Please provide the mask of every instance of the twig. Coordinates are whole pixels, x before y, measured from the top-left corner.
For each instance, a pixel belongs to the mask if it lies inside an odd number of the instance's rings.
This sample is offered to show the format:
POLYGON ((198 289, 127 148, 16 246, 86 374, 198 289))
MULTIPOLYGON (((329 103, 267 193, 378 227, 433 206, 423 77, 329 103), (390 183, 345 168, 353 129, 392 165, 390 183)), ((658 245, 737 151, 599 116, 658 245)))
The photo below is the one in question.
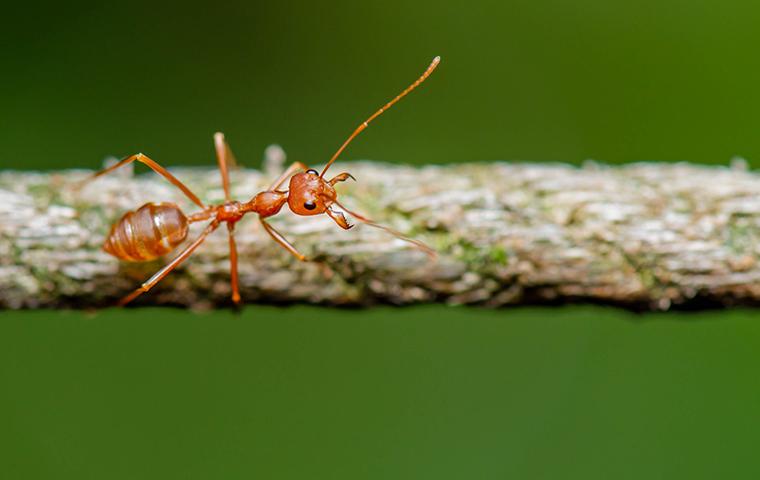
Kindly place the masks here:
MULTIPOLYGON (((360 225, 349 231, 339 230, 330 219, 280 215, 272 220, 302 251, 330 266, 331 274, 318 265, 298 263, 269 239, 254 220, 245 219, 238 227, 242 295, 245 302, 347 304, 435 302, 498 305, 572 301, 589 301, 663 310, 675 305, 755 303, 760 299, 760 247, 760 176, 742 169, 675 164, 637 164, 620 167, 488 163, 417 168, 365 162, 341 164, 360 181, 339 186, 344 203, 433 246, 441 253, 437 263, 385 233, 360 225)), ((72 171, 41 173, 0 171, 0 306, 6 308, 65 307, 83 308, 109 305, 139 284, 161 264, 123 264, 100 250, 105 232, 119 215, 148 201, 173 201, 192 213, 193 207, 170 185, 155 175, 109 176, 92 183, 79 193, 70 187, 88 172, 72 171)), ((141 304, 170 304, 200 308, 230 303, 226 235, 212 236, 186 264, 136 303, 141 304)), ((213 169, 172 169, 208 203, 223 199, 219 176, 213 169)), ((233 171, 233 195, 246 200, 266 185, 268 178, 253 170, 233 171)))

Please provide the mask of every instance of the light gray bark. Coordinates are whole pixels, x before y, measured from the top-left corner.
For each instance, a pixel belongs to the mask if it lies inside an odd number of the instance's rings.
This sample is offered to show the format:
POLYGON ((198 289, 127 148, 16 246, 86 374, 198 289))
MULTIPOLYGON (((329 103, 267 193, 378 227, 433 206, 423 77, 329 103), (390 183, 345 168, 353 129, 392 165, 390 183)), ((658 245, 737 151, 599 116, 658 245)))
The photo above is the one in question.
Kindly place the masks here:
MULTIPOLYGON (((760 195, 760 176, 740 167, 726 168, 676 164, 636 164, 620 167, 490 163, 417 168, 369 162, 341 163, 334 170, 352 172, 359 181, 338 186, 343 204, 430 244, 441 254, 436 262, 385 233, 361 224, 345 232, 326 217, 297 217, 286 211, 271 220, 303 253, 330 266, 298 262, 271 240, 253 217, 237 224, 242 295, 245 302, 349 304, 439 302, 496 305, 574 301, 589 301, 663 310, 675 305, 697 306, 757 302, 760 298, 760 195)), ((5 308, 68 307, 82 308, 108 305, 135 288, 163 263, 125 264, 99 250, 111 223, 125 212, 149 201, 174 201, 188 214, 195 210, 179 191, 155 174, 105 176, 78 192, 70 186, 85 176, 85 171, 39 173, 0 171, 0 306, 5 308)), ((221 228, 193 256, 152 291, 139 298, 136 304, 169 304, 205 308, 230 303, 226 229, 221 228)), ((222 201, 219 175, 214 169, 172 169, 206 202, 222 201)), ((264 187, 275 172, 232 171, 234 197, 245 201, 264 187)), ((194 224, 190 239, 199 231, 194 224)))

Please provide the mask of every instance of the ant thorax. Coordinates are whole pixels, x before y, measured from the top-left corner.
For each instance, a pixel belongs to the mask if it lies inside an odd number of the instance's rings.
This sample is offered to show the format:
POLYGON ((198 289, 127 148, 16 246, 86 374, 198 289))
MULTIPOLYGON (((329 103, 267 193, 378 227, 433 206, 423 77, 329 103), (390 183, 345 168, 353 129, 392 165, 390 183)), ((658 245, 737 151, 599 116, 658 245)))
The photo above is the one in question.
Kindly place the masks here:
POLYGON ((260 217, 264 218, 272 216, 278 213, 287 200, 287 194, 283 192, 269 190, 258 193, 250 202, 243 205, 243 211, 253 211, 259 214, 260 217))

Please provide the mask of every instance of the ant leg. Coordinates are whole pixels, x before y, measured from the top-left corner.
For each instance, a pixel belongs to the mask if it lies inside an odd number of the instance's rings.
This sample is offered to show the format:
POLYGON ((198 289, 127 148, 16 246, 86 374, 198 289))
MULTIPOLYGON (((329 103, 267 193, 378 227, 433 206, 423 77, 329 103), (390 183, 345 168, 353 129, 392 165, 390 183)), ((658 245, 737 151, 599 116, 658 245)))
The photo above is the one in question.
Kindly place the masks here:
POLYGON ((224 134, 220 132, 214 133, 214 140, 217 159, 221 176, 226 201, 230 201, 231 199, 230 195, 228 165, 234 169, 237 165, 236 160, 229 146, 225 140, 224 134))
POLYGON ((151 277, 138 288, 130 294, 121 299, 118 303, 119 306, 123 306, 130 302, 143 293, 148 291, 173 270, 188 258, 195 250, 206 238, 209 234, 216 230, 219 225, 219 221, 212 221, 193 243, 186 248, 169 263, 151 277))
MULTIPOLYGON (((430 247, 421 241, 407 237, 396 230, 376 222, 364 216, 350 210, 346 208, 336 200, 332 201, 339 206, 343 210, 350 215, 361 222, 371 226, 385 231, 406 242, 410 243, 421 250, 434 260, 437 256, 437 253, 430 247)), ((331 214, 330 216, 341 226, 343 226, 331 214)))
POLYGON ((80 186, 90 182, 101 176, 111 172, 123 166, 131 163, 135 161, 141 162, 163 177, 179 189, 194 203, 204 210, 207 208, 193 192, 179 180, 175 177, 167 170, 156 162, 143 154, 139 153, 125 158, 110 167, 97 172, 82 182, 80 186))
POLYGON ((241 299, 239 292, 238 261, 237 249, 234 232, 234 223, 227 223, 229 243, 230 253, 230 265, 231 279, 232 299, 235 304, 239 306, 241 299))
POLYGON ((308 261, 308 259, 302 254, 286 239, 273 227, 267 222, 262 218, 258 218, 265 229, 273 239, 294 256, 301 261, 308 261))
MULTIPOLYGON (((265 229, 274 240, 299 260, 303 262, 307 262, 312 261, 296 250, 296 248, 266 221, 260 217, 259 219, 265 229)), ((333 277, 334 271, 325 263, 321 261, 315 261, 314 263, 319 267, 324 278, 329 279, 333 277)))
POLYGON ((306 170, 307 166, 300 162, 294 162, 271 184, 268 190, 275 190, 279 188, 289 177, 299 170, 306 170))

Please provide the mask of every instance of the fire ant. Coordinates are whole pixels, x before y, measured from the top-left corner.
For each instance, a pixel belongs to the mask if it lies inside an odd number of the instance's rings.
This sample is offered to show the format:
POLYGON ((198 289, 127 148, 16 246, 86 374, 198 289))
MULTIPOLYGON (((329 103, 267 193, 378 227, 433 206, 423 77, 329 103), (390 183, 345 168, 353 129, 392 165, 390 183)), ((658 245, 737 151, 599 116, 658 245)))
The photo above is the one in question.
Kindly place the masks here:
POLYGON ((337 199, 335 184, 354 177, 348 172, 341 173, 327 181, 324 177, 326 172, 353 139, 367 127, 369 123, 421 84, 439 64, 441 57, 436 57, 418 79, 358 126, 330 159, 320 173, 298 161, 294 163, 264 191, 260 192, 247 202, 232 201, 230 194, 228 164, 234 164, 234 158, 222 132, 214 135, 215 148, 226 202, 215 205, 206 205, 185 185, 157 162, 140 153, 125 158, 112 166, 95 173, 86 179, 85 183, 135 161, 143 163, 181 190, 185 196, 199 207, 200 211, 186 216, 174 203, 147 203, 136 210, 127 212, 112 226, 103 246, 104 251, 124 261, 139 262, 153 260, 172 251, 187 238, 189 223, 209 221, 202 233, 173 259, 135 290, 120 300, 118 305, 125 305, 154 286, 189 257, 222 223, 226 223, 229 241, 232 299, 235 304, 240 304, 238 272, 238 259, 234 231, 235 224, 248 213, 257 213, 262 226, 273 239, 300 261, 308 261, 288 240, 265 220, 277 214, 286 203, 294 214, 305 216, 326 214, 340 227, 347 230, 352 227, 341 211, 334 209, 335 205, 362 223, 382 229, 411 244, 433 257, 436 252, 420 241, 405 237, 401 233, 345 208, 337 199), (279 190, 288 179, 288 190, 279 190))

